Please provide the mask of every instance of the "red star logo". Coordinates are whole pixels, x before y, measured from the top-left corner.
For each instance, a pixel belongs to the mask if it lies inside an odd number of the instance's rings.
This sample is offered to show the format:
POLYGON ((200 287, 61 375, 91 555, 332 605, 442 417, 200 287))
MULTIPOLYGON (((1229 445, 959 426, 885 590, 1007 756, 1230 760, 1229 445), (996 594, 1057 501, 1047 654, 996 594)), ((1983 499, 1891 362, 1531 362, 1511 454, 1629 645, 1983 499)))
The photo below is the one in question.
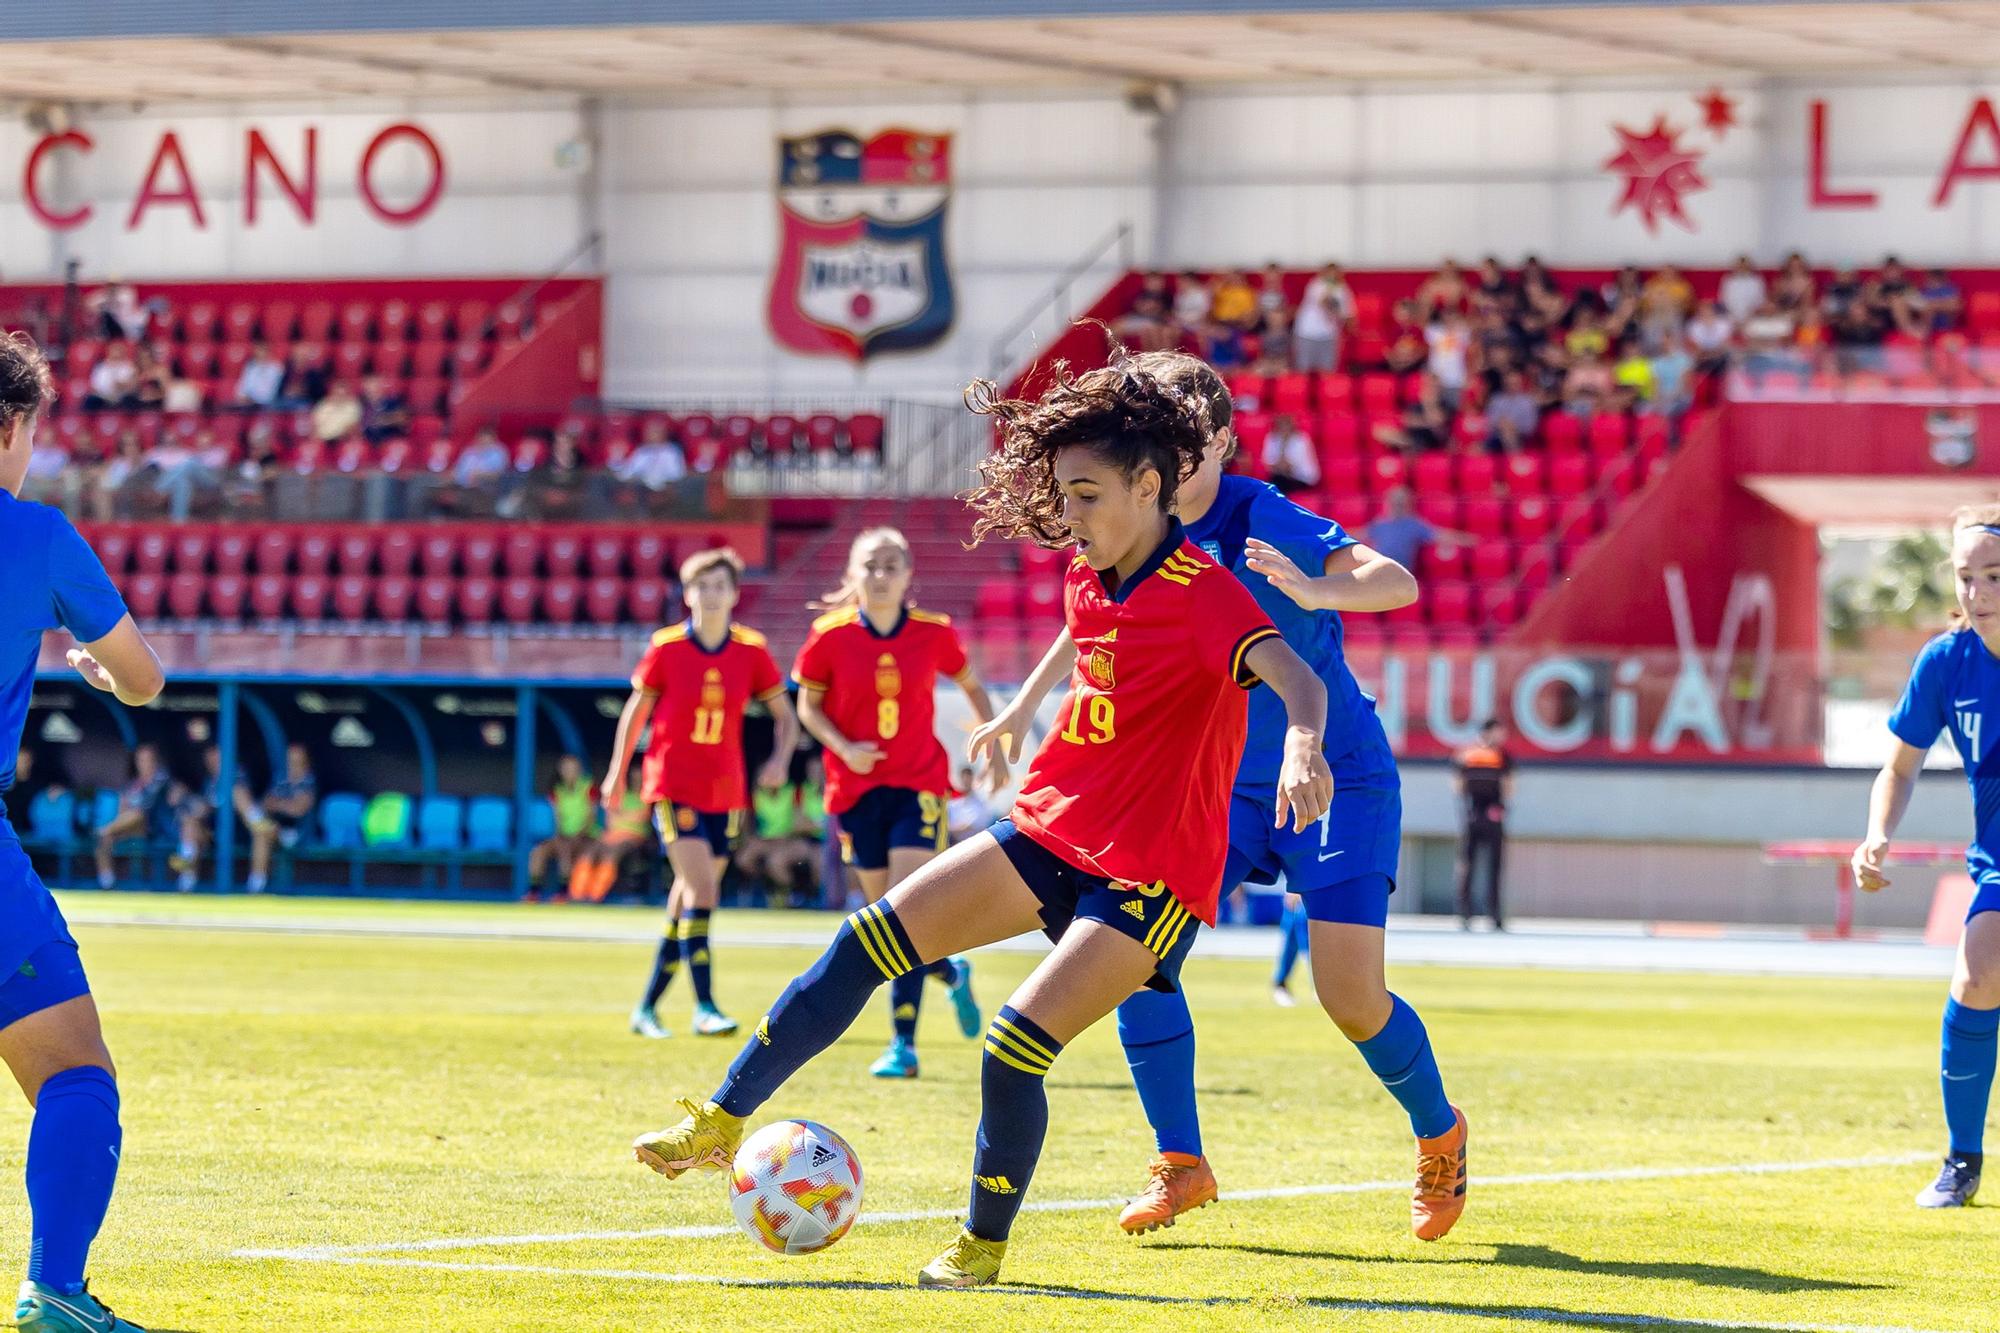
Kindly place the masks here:
POLYGON ((1719 139, 1725 136, 1727 131, 1737 125, 1736 110, 1737 102, 1717 87, 1712 87, 1706 94, 1693 99, 1702 109, 1704 127, 1719 139))
POLYGON ((1649 232, 1657 232, 1660 216, 1666 216, 1690 232, 1697 228, 1682 206, 1682 196, 1710 187, 1698 169, 1702 150, 1678 144, 1681 131, 1668 124, 1663 114, 1643 133, 1614 124, 1612 128, 1621 145, 1620 151, 1604 162, 1603 167, 1624 177, 1624 190, 1612 208, 1613 215, 1629 208, 1637 212, 1649 232))

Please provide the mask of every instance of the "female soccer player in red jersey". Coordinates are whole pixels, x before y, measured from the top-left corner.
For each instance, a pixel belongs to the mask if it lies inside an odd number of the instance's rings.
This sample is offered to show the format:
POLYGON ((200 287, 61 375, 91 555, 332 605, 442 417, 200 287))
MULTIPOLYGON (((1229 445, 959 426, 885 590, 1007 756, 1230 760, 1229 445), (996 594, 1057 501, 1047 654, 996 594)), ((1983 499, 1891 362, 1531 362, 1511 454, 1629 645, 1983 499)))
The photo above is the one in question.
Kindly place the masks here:
POLYGON ((713 997, 710 923, 747 800, 742 741, 744 711, 753 699, 769 706, 776 722, 775 751, 757 778, 762 787, 782 786, 797 737, 797 722, 780 673, 762 634, 732 621, 744 563, 732 549, 722 548, 700 552, 684 562, 679 573, 690 618, 658 632, 636 670, 600 795, 606 810, 614 815, 622 803, 631 759, 641 733, 653 724, 642 776, 642 798, 652 807, 673 876, 665 932, 646 993, 630 1019, 633 1032, 655 1039, 668 1036, 655 1011, 680 962, 686 961, 697 997, 692 1028, 699 1035, 727 1035, 739 1026, 716 1007, 713 997))
MULTIPOLYGON (((995 711, 948 617, 919 609, 907 600, 914 568, 907 540, 893 528, 874 528, 857 536, 840 588, 828 595, 795 664, 802 722, 826 748, 826 810, 838 820, 844 858, 855 870, 864 895, 871 904, 936 857, 948 844, 947 807, 952 794, 947 757, 935 733, 935 688, 940 675, 957 682, 981 724, 995 711)), ((983 1020, 971 991, 971 964, 962 958, 945 957, 897 978, 891 986, 892 1043, 870 1069, 877 1078, 916 1078, 920 1072, 914 1042, 925 976, 947 983, 961 1030, 968 1039, 980 1035, 983 1020)), ((1004 766, 990 776, 996 789, 1006 778, 1004 766)))
MULTIPOLYGON (((1326 688, 1281 638, 1240 583, 1185 540, 1172 510, 1177 485, 1196 468, 1208 439, 1197 418, 1171 388, 1122 364, 1059 380, 1036 402, 1000 400, 991 385, 975 385, 974 408, 999 419, 1004 442, 983 464, 975 536, 1024 536, 1048 547, 1077 546, 1063 590, 1067 633, 1075 645, 1070 709, 1041 747, 1010 817, 952 850, 843 924, 829 950, 777 1000, 709 1102, 685 1101, 682 1123, 634 1142, 638 1158, 664 1175, 728 1166, 750 1116, 790 1075, 848 1028, 874 988, 935 958, 1040 928, 1056 946, 999 1012, 987 1033, 969 1222, 947 1250, 921 1272, 919 1285, 961 1287, 993 1283, 1047 1132, 1044 1076, 1063 1047, 1141 986, 1172 988, 1200 923, 1213 923, 1225 855, 1231 782, 1246 738, 1246 688, 1263 678, 1286 703, 1291 725, 1276 789, 1276 818, 1302 829, 1326 811, 1333 783, 1321 750, 1326 688)), ((989 725, 973 735, 975 753, 1000 734, 989 725)))

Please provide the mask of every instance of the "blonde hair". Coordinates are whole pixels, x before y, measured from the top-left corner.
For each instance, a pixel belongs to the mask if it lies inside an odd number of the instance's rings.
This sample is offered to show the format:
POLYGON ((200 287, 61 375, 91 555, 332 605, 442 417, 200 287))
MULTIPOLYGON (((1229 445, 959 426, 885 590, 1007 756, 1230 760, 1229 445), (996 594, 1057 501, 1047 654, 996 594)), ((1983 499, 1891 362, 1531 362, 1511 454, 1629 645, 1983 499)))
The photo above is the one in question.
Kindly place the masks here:
POLYGON ((690 585, 701 576, 717 568, 727 569, 730 574, 733 586, 740 588, 745 562, 732 547, 725 546, 701 551, 684 560, 679 569, 679 579, 683 587, 690 585))
POLYGON ((830 611, 860 605, 862 580, 858 571, 865 561, 867 553, 875 547, 885 544, 895 547, 901 554, 906 564, 915 567, 910 543, 900 530, 886 525, 863 530, 852 542, 840 586, 809 605, 815 610, 830 611))

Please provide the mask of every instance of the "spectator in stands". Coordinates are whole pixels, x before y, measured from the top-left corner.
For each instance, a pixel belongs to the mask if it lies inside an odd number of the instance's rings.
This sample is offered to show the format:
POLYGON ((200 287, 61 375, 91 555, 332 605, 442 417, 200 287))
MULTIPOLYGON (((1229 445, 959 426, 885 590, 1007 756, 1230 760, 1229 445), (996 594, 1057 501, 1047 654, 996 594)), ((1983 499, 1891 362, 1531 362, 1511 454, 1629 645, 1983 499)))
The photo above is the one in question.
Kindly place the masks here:
POLYGON ((1294 367, 1300 371, 1333 372, 1339 365, 1342 333, 1352 317, 1353 296, 1338 265, 1328 263, 1306 285, 1292 328, 1294 367))
POLYGON ((1513 762, 1505 748, 1506 729, 1496 718, 1482 724, 1479 742, 1454 755, 1455 789, 1462 805, 1462 837, 1456 877, 1457 906, 1462 928, 1470 931, 1475 905, 1473 889, 1482 862, 1486 871, 1486 912, 1495 931, 1504 929, 1502 910, 1502 876, 1506 811, 1513 791, 1513 762))
POLYGON ((564 896, 578 859, 596 838, 598 830, 598 792, 585 771, 582 759, 573 754, 564 754, 559 759, 556 779, 547 796, 554 816, 555 834, 531 848, 529 865, 530 899, 536 901, 552 864, 558 876, 548 895, 553 899, 564 896))
POLYGON ((1438 270, 1421 284, 1415 297, 1421 316, 1426 319, 1446 310, 1463 310, 1467 304, 1470 290, 1459 267, 1453 259, 1447 258, 1438 270))
POLYGON ((1503 377, 1500 390, 1490 397, 1485 407, 1489 430, 1488 447, 1504 453, 1516 452, 1535 438, 1539 425, 1541 411, 1540 398, 1530 390, 1525 373, 1511 369, 1503 377))
POLYGON ((1735 333, 1735 327, 1730 317, 1713 301, 1700 302, 1683 331, 1688 349, 1702 370, 1711 372, 1726 362, 1735 333))
POLYGON ((1626 391, 1635 406, 1649 403, 1656 390, 1652 361, 1647 355, 1639 338, 1628 336, 1620 345, 1618 359, 1610 366, 1614 389, 1626 391))
POLYGON ((54 771, 44 771, 37 752, 23 744, 18 750, 12 785, 4 793, 4 819, 17 836, 25 835, 32 827, 32 810, 36 801, 46 794, 59 795, 66 791, 66 786, 54 771))
POLYGON ((158 406, 168 413, 199 413, 206 407, 207 391, 205 383, 181 372, 169 373, 165 366, 153 358, 149 366, 150 351, 142 345, 140 354, 141 368, 139 400, 142 405, 151 403, 149 383, 158 381, 158 406))
POLYGON ((648 858, 658 854, 659 836, 652 824, 652 807, 641 798, 640 760, 635 759, 622 800, 615 809, 607 808, 604 813, 604 834, 579 855, 570 880, 570 896, 573 901, 602 902, 615 887, 628 862, 635 856, 648 858))
POLYGON ((1796 320, 1793 312, 1781 307, 1774 301, 1766 301, 1740 328, 1747 370, 1754 376, 1795 365, 1795 358, 1792 351, 1796 320))
POLYGON ((267 486, 274 478, 281 465, 275 428, 267 421, 255 421, 246 433, 243 456, 231 471, 226 487, 231 504, 263 503, 267 486))
POLYGON ((1199 274, 1189 271, 1180 276, 1175 289, 1173 309, 1174 318, 1184 331, 1205 338, 1213 313, 1213 294, 1209 285, 1199 274))
POLYGON ((88 309, 95 315, 98 336, 108 339, 126 339, 137 341, 146 337, 156 311, 164 311, 165 301, 141 302, 134 287, 125 283, 115 283, 94 293, 87 303, 88 309))
POLYGON ((1818 302, 1817 281, 1802 255, 1795 251, 1788 255, 1770 294, 1770 301, 1780 309, 1795 311, 1818 302))
POLYGON ((279 845, 288 849, 297 845, 317 804, 317 783, 309 751, 302 743, 292 742, 286 747, 285 774, 271 783, 262 801, 245 813, 252 840, 250 872, 245 885, 250 893, 261 893, 268 887, 273 853, 279 845))
POLYGON ((1242 332, 1254 331, 1259 319, 1258 293, 1241 270, 1232 270, 1225 274, 1213 288, 1210 316, 1213 323, 1226 326, 1242 332))
POLYGON ((672 439, 665 423, 658 420, 649 420, 643 428, 641 440, 630 456, 611 470, 618 480, 639 485, 651 491, 662 491, 678 483, 689 474, 684 451, 672 439))
POLYGON ((169 792, 172 781, 162 761, 158 748, 150 743, 141 743, 132 753, 133 777, 120 792, 116 813, 95 832, 95 857, 97 878, 100 888, 110 890, 116 886, 114 855, 119 842, 136 838, 151 838, 162 833, 162 821, 171 819, 169 792))
POLYGON ((1800 311, 1794 328, 1792 341, 1806 367, 1817 366, 1831 347, 1832 333, 1818 305, 1808 305, 1800 311))
POLYGON ((341 380, 312 409, 310 415, 310 428, 312 437, 328 445, 341 440, 358 429, 363 419, 363 405, 352 384, 341 380))
POLYGON ((1376 442, 1390 449, 1412 454, 1442 448, 1448 441, 1453 413, 1445 398, 1443 389, 1436 376, 1427 373, 1423 376, 1417 398, 1404 406, 1397 421, 1379 423, 1372 434, 1376 442))
MULTIPOLYGON (((169 860, 170 868, 177 872, 177 887, 180 892, 191 892, 198 884, 200 861, 214 840, 214 820, 219 812, 222 799, 221 778, 221 750, 212 743, 203 749, 204 784, 199 791, 185 792, 175 807, 179 838, 176 852, 169 860)), ((232 795, 232 805, 248 828, 256 808, 247 785, 239 777, 232 795)))
POLYGON ((1292 369, 1294 356, 1290 314, 1280 309, 1264 313, 1261 331, 1257 336, 1258 352, 1253 368, 1257 373, 1269 376, 1286 373, 1292 369))
POLYGON ((1887 255, 1875 282, 1881 300, 1886 303, 1913 290, 1914 285, 1901 261, 1894 255, 1887 255))
POLYGON ((147 343, 134 344, 133 362, 134 370, 131 386, 127 396, 127 404, 134 407, 158 409, 164 407, 170 381, 169 371, 147 343))
POLYGON ((152 492, 167 501, 168 517, 175 522, 187 522, 198 497, 218 487, 221 481, 221 471, 212 466, 214 438, 211 432, 203 431, 208 449, 201 448, 201 437, 194 443, 185 443, 176 435, 166 435, 148 456, 152 492))
POLYGON ((1943 333, 1957 330, 1962 318, 1964 305, 1962 291, 1944 268, 1929 269, 1918 291, 1933 333, 1943 333))
POLYGON ((239 374, 233 393, 233 405, 245 408, 271 408, 277 406, 285 382, 287 369, 284 361, 274 354, 267 343, 258 340, 253 346, 251 354, 239 374))
POLYGON ((1178 346, 1181 339, 1181 330, 1174 320, 1165 295, 1147 291, 1139 294, 1131 310, 1113 322, 1113 329, 1123 343, 1140 350, 1170 350, 1178 346))
POLYGON ((1639 335, 1648 349, 1663 346, 1668 339, 1678 335, 1695 304, 1694 288, 1676 267, 1668 265, 1656 271, 1642 286, 1638 308, 1637 327, 1639 335))
POLYGON ((558 431, 551 446, 548 465, 534 477, 533 503, 538 513, 545 518, 573 518, 584 512, 586 491, 590 488, 591 477, 582 457, 579 434, 572 426, 558 431))
POLYGON ((975 772, 970 766, 960 767, 955 785, 960 794, 950 801, 947 808, 947 820, 950 839, 953 844, 964 841, 982 832, 993 823, 996 814, 986 797, 979 792, 975 772))
POLYGON ((1423 550, 1444 537, 1457 538, 1463 535, 1437 527, 1412 512, 1410 490, 1406 487, 1395 487, 1385 493, 1383 513, 1366 526, 1366 543, 1371 549, 1411 570, 1416 569, 1423 550))
POLYGON ((457 458, 453 474, 453 483, 464 491, 492 485, 506 475, 511 463, 510 455, 493 427, 487 426, 479 429, 472 441, 457 458))
POLYGON ((1651 370, 1653 385, 1651 411, 1673 419, 1677 418, 1690 407, 1696 363, 1686 338, 1673 339, 1651 358, 1651 370))
POLYGON ((1858 297, 1847 302, 1833 324, 1833 340, 1839 365, 1844 373, 1865 369, 1877 369, 1880 364, 1880 349, 1891 324, 1891 315, 1858 297))
POLYGON ((76 483, 81 480, 78 470, 73 468, 71 451, 53 431, 42 433, 28 462, 19 498, 52 504, 67 510, 73 508, 76 495, 76 483))
POLYGON ((85 406, 95 409, 113 409, 130 405, 140 372, 128 344, 121 341, 109 343, 103 356, 91 372, 85 406))
POLYGON ((1497 307, 1504 308, 1515 303, 1519 295, 1518 284, 1506 271, 1496 256, 1488 255, 1481 260, 1477 274, 1475 292, 1497 307))
POLYGON ((383 376, 371 376, 364 383, 361 399, 361 429, 363 436, 369 443, 379 445, 392 438, 401 437, 409 430, 410 415, 406 402, 392 381, 383 376))
POLYGON ((323 351, 312 345, 301 343, 292 348, 289 365, 276 407, 287 409, 310 409, 327 395, 328 382, 323 363, 323 351))
POLYGON ((1593 353, 1580 356, 1573 361, 1564 377, 1562 388, 1564 410, 1585 420, 1595 415, 1612 393, 1615 383, 1610 363, 1603 357, 1593 353))
POLYGON ((1454 308, 1435 316, 1426 328, 1424 334, 1427 350, 1425 367, 1438 384, 1446 411, 1455 412, 1468 380, 1473 337, 1471 327, 1461 310, 1454 308))
POLYGON ((1290 414, 1278 414, 1274 419, 1263 449, 1263 461, 1271 484, 1286 494, 1317 488, 1321 479, 1321 468, 1313 441, 1290 414))
POLYGON ((1284 291, 1284 271, 1278 263, 1274 261, 1266 265, 1260 277, 1257 289, 1258 327, 1260 331, 1267 330, 1274 315, 1289 315, 1290 307, 1284 291))
POLYGON ((1562 340, 1563 350, 1572 361, 1590 357, 1603 357, 1611 349, 1611 336, 1596 308, 1586 306, 1579 309, 1562 340))
POLYGON ((1428 345, 1424 336, 1423 307, 1417 300, 1406 299, 1397 302, 1392 311, 1393 324, 1384 357, 1386 368, 1399 375, 1409 374, 1422 367, 1428 354, 1428 345))
POLYGON ((95 518, 100 522, 111 521, 120 517, 121 503, 129 487, 135 485, 148 467, 144 443, 137 431, 128 427, 120 432, 114 453, 96 473, 91 506, 95 518))
POLYGON ((1764 304, 1768 297, 1767 281, 1756 268, 1749 255, 1742 255, 1720 282, 1717 303, 1733 323, 1740 323, 1746 320, 1764 304))

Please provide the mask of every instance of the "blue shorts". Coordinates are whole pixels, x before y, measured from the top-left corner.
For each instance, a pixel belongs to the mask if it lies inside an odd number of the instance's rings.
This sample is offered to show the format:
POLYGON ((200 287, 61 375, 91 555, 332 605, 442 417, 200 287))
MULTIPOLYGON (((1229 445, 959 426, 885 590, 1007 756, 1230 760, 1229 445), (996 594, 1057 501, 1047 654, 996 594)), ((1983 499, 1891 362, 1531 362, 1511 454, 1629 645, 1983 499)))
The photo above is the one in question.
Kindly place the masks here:
POLYGON ((701 811, 693 807, 662 801, 655 808, 655 821, 663 847, 669 847, 682 837, 693 837, 706 841, 714 857, 725 858, 730 856, 741 829, 741 810, 716 813, 701 811))
POLYGON ((41 881, 22 846, 0 820, 0 981, 12 977, 18 968, 41 946, 52 941, 74 946, 74 940, 52 894, 41 881))
POLYGON ((1118 930, 1143 944, 1159 961, 1154 975, 1144 984, 1150 989, 1168 992, 1179 991, 1179 971, 1197 936, 1201 924, 1163 884, 1137 885, 1098 876, 1076 868, 1023 833, 1008 819, 1001 819, 989 830, 1039 902, 1044 933, 1053 941, 1059 940, 1073 920, 1093 920, 1118 930))
POLYGON ((65 940, 51 940, 42 944, 0 982, 0 1031, 33 1014, 87 994, 90 990, 76 944, 65 940))
POLYGON ((1399 786, 1343 783, 1336 778, 1334 799, 1322 819, 1295 833, 1290 825, 1274 827, 1274 806, 1271 796, 1253 797, 1238 791, 1231 800, 1229 823, 1229 852, 1221 888, 1229 893, 1254 872, 1272 878, 1282 874, 1288 890, 1301 896, 1310 920, 1384 927, 1389 896, 1394 891, 1401 842, 1401 802, 1399 786))
POLYGON ((865 793, 850 809, 837 815, 844 860, 855 868, 866 871, 886 870, 891 849, 904 848, 940 854, 949 842, 946 795, 896 787, 877 787, 865 793))

